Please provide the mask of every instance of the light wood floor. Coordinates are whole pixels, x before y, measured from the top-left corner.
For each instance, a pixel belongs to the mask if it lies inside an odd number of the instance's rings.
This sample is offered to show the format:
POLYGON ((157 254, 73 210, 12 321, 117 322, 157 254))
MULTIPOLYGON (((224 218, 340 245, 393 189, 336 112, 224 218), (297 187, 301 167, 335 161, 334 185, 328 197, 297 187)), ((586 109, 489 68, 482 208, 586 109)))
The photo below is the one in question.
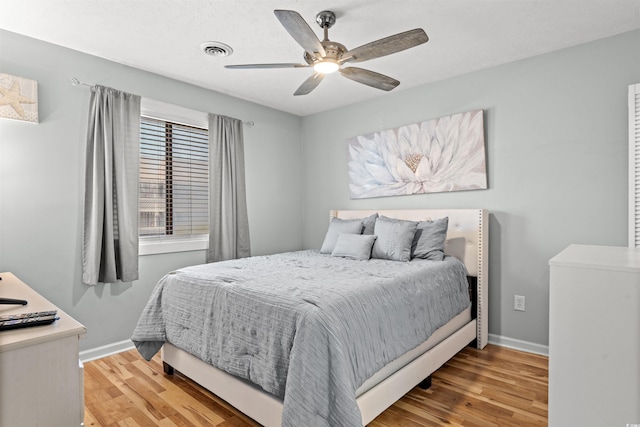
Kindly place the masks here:
MULTIPOLYGON (((547 426, 547 414, 548 358, 490 345, 483 350, 466 348, 434 374, 430 390, 415 388, 370 423, 368 427, 471 426, 547 426)), ((178 373, 171 377, 164 374, 159 356, 147 363, 134 350, 85 363, 85 426, 181 426, 254 427, 258 425, 232 408, 226 403, 178 373)))

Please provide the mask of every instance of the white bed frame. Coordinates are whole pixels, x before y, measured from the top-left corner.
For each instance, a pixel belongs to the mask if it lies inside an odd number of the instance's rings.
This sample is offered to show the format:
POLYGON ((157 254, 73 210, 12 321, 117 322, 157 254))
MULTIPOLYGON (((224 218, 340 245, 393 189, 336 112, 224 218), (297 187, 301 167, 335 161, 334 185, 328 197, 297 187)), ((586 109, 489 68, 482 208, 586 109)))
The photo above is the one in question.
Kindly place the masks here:
MULTIPOLYGON (((486 347, 488 336, 488 212, 482 209, 428 210, 336 210, 330 212, 330 216, 345 219, 362 218, 377 212, 382 216, 418 221, 449 217, 449 225, 444 253, 457 257, 465 264, 469 276, 477 277, 477 316, 441 342, 357 398, 357 402, 361 410, 363 425, 367 424, 423 380, 428 377, 462 349, 475 340, 478 349, 486 347)), ((245 414, 266 427, 281 427, 283 402, 249 382, 235 377, 204 362, 194 356, 167 343, 162 347, 162 358, 165 363, 201 385, 245 414)))

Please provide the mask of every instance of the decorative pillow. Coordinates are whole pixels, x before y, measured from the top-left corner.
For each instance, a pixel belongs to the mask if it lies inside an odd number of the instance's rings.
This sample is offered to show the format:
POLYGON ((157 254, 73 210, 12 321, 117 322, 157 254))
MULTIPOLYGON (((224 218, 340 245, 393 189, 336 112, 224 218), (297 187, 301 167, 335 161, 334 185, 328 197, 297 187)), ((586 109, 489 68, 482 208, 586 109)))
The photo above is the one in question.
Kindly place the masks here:
POLYGON ((429 221, 423 221, 419 222, 412 245, 412 257, 417 258, 440 261, 444 260, 444 246, 448 228, 448 217, 429 221))
POLYGON ((373 235, 365 235, 340 233, 336 241, 334 249, 331 254, 331 256, 338 257, 344 257, 359 260, 370 260, 372 247, 375 241, 377 236, 373 235))
POLYGON ((339 218, 332 218, 323 243, 320 252, 329 254, 333 251, 337 238, 340 233, 351 234, 360 234, 363 226, 363 222, 361 219, 347 220, 343 220, 339 218))
POLYGON ((409 261, 411 256, 411 247, 418 223, 414 221, 401 220, 388 218, 381 215, 376 221, 374 232, 377 238, 373 246, 371 258, 375 258, 386 259, 398 261, 409 261))
POLYGON ((367 217, 362 219, 363 223, 363 227, 362 232, 361 234, 366 235, 373 235, 374 233, 374 229, 376 220, 379 216, 377 212, 367 217))

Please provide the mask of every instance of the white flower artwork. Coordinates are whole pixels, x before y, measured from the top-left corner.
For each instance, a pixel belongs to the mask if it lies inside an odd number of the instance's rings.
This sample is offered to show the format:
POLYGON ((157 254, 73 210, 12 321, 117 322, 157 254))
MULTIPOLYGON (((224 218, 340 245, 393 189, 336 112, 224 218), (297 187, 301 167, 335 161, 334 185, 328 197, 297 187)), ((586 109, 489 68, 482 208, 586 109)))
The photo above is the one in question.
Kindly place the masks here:
POLYGON ((348 170, 350 195, 351 199, 482 189, 487 189, 483 118, 483 110, 476 110, 435 119, 348 139, 348 170))

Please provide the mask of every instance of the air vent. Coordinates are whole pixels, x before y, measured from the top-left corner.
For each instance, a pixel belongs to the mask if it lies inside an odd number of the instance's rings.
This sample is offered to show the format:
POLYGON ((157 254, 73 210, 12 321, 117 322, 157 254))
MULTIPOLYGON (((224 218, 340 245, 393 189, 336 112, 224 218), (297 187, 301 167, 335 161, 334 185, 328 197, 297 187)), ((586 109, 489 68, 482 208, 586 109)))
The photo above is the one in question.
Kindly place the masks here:
POLYGON ((223 43, 210 41, 211 42, 205 42, 200 45, 201 50, 208 55, 216 57, 225 57, 230 55, 233 53, 233 49, 229 46, 223 43))

